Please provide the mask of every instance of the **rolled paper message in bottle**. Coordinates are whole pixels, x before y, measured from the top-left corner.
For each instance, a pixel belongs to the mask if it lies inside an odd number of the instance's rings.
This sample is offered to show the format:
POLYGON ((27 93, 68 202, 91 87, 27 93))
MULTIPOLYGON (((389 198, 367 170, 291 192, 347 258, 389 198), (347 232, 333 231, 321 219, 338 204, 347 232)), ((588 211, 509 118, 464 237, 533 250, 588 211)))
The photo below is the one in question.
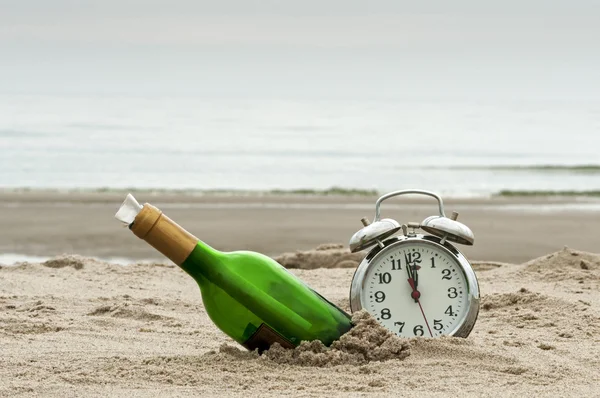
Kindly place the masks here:
POLYGON ((206 310, 212 321, 225 333, 249 350, 264 351, 276 342, 287 348, 292 348, 304 341, 319 340, 328 346, 352 327, 350 316, 312 289, 274 260, 259 253, 248 251, 222 252, 211 247, 188 232, 155 207, 147 203, 141 206, 130 193, 114 217, 125 223, 135 235, 144 240, 180 267, 198 283, 206 310))

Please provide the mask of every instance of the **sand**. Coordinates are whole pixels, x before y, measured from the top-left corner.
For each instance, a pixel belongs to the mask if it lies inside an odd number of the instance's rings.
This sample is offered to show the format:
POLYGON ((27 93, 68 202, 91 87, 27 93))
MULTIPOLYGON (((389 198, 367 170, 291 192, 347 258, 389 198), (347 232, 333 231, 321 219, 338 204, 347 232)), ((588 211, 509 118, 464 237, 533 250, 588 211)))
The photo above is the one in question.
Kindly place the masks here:
MULTIPOLYGON (((598 396, 600 379, 600 255, 567 248, 522 264, 475 262, 482 291, 482 309, 473 333, 467 339, 453 338, 429 339, 425 338, 401 339, 392 336, 363 314, 354 315, 358 326, 328 349, 317 343, 307 343, 294 350, 273 349, 262 356, 246 351, 218 330, 207 318, 196 283, 176 266, 158 264, 116 265, 78 256, 59 257, 44 263, 27 263, 0 268, 0 396, 78 397, 83 396, 308 396, 312 397, 335 396, 598 396)), ((318 268, 309 260, 317 254, 341 249, 332 247, 305 254, 292 272, 334 302, 348 310, 348 289, 353 268, 318 268)))
MULTIPOLYGON (((328 396, 600 396, 600 253, 596 230, 600 220, 597 201, 554 198, 536 199, 450 200, 448 210, 459 209, 460 218, 476 232, 475 247, 459 246, 473 262, 481 286, 482 304, 478 322, 469 338, 397 339, 364 314, 355 314, 356 327, 329 348, 312 341, 294 350, 272 349, 261 356, 246 351, 217 329, 207 316, 195 281, 124 229, 112 218, 124 195, 112 193, 0 192, 0 254, 15 253, 53 257, 44 262, 0 266, 0 397, 42 397, 292 396, 323 397, 328 396), (124 266, 97 259, 115 256, 151 261, 124 266)), ((156 194, 137 197, 158 205, 172 217, 212 245, 222 250, 251 249, 270 255, 334 303, 349 311, 348 292, 352 274, 365 253, 348 253, 347 242, 365 216, 372 218, 374 198, 350 197, 251 197, 156 194)), ((436 212, 429 202, 409 200, 386 207, 387 214, 404 222, 418 220, 436 212)))

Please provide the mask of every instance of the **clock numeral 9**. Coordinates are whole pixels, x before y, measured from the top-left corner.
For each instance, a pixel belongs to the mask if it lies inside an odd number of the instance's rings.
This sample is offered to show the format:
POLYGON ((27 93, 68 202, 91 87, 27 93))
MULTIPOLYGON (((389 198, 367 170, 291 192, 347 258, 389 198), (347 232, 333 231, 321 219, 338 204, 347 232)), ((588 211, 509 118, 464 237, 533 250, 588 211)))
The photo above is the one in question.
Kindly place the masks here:
POLYGON ((381 311, 381 315, 380 315, 382 319, 387 320, 391 318, 391 314, 389 309, 387 308, 383 308, 381 311))
POLYGON ((424 334, 423 326, 422 325, 418 325, 413 328, 413 332, 415 336, 423 336, 424 334))
POLYGON ((457 288, 455 287, 452 287, 448 288, 448 297, 452 299, 456 298, 458 295, 457 288))
POLYGON ((434 330, 439 331, 441 331, 443 328, 442 320, 438 320, 434 319, 434 327, 433 325, 434 330))
POLYGON ((382 291, 377 291, 375 294, 375 301, 378 303, 380 303, 384 301, 386 297, 385 293, 382 291))
POLYGON ((379 273, 379 283, 382 284, 389 284, 391 281, 392 277, 390 273, 386 272, 384 273, 379 273))

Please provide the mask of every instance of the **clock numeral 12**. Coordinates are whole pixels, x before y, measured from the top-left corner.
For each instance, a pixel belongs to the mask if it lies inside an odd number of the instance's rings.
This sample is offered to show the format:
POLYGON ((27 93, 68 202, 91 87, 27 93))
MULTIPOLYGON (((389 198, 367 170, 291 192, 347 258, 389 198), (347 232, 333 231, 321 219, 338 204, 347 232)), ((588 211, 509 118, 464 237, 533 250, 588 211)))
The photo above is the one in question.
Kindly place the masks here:
POLYGON ((421 253, 419 252, 408 252, 410 253, 405 253, 405 260, 407 264, 407 266, 410 264, 416 265, 421 263, 421 253))

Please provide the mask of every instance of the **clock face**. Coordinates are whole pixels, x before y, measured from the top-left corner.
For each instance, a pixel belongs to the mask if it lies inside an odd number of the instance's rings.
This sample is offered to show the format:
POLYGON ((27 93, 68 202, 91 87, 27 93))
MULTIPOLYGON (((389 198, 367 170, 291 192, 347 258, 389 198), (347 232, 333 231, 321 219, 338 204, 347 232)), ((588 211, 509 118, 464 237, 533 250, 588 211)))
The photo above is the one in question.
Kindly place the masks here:
POLYGON ((449 252, 436 244, 418 240, 409 240, 393 244, 382 250, 373 260, 365 274, 361 297, 362 306, 384 326, 399 336, 406 337, 422 336, 427 337, 435 337, 452 334, 461 324, 469 311, 469 285, 462 268, 454 256, 449 252))

